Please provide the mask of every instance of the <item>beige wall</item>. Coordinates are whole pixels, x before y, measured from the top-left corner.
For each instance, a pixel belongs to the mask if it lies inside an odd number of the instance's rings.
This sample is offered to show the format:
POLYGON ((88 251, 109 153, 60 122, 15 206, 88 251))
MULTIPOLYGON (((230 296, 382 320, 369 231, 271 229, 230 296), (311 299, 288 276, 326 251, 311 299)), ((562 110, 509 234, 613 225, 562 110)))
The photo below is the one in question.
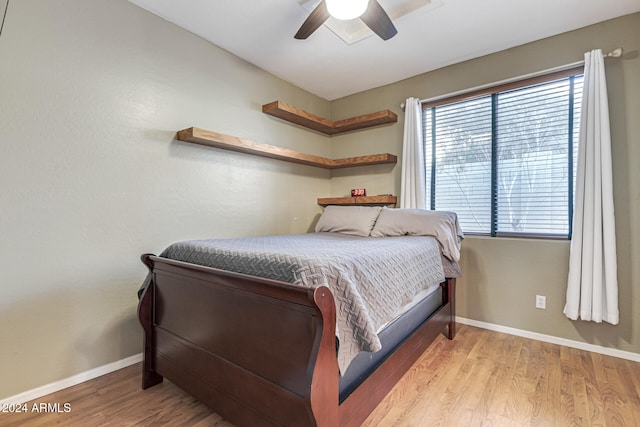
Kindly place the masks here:
POLYGON ((0 341, 0 399, 5 398, 141 352, 142 336, 136 317, 136 291, 146 272, 138 257, 145 252, 158 252, 171 242, 184 239, 306 232, 320 211, 315 198, 329 195, 329 171, 174 141, 176 131, 193 125, 319 155, 330 156, 329 138, 303 130, 261 113, 261 105, 279 98, 329 117, 330 103, 295 87, 123 0, 11 0, 0 42, 0 341))
MULTIPOLYGON (((628 16, 427 73, 380 88, 361 93, 332 102, 331 111, 334 119, 388 107, 400 115, 400 123, 374 132, 353 133, 332 139, 332 155, 337 157, 355 155, 364 150, 401 153, 403 117, 399 105, 407 97, 428 98, 511 78, 581 60, 585 51, 600 47, 606 52, 621 46, 625 53, 622 59, 606 59, 606 65, 612 132, 616 225, 620 311, 620 324, 616 326, 568 320, 563 315, 568 268, 569 242, 536 240, 468 237, 463 243, 461 266, 464 273, 458 288, 458 315, 475 320, 640 353, 640 220, 640 139, 640 13, 628 16), (536 293, 547 296, 547 310, 539 310, 534 307, 536 293)), ((400 188, 400 164, 394 168, 371 167, 372 176, 351 172, 332 173, 331 190, 334 196, 346 194, 351 187, 366 187, 369 193, 393 192, 398 195, 400 188)))
POLYGON ((570 322, 561 315, 569 243, 563 242, 470 238, 464 241, 462 266, 465 273, 458 290, 460 316, 639 352, 638 308, 640 228, 638 224, 640 176, 634 164, 640 152, 640 62, 638 58, 640 15, 635 15, 437 71, 329 103, 291 85, 123 0, 24 0, 11 2, 0 43, 0 304, 0 399, 139 353, 141 349, 141 332, 135 316, 135 293, 146 272, 138 258, 142 252, 158 252, 173 240, 307 232, 320 211, 315 202, 317 196, 344 195, 353 187, 367 187, 369 194, 398 193, 400 166, 381 165, 328 172, 324 170, 207 148, 174 141, 176 130, 196 126, 319 155, 339 157, 380 152, 401 153, 402 119, 399 103, 409 95, 424 98, 482 84, 581 59, 581 52, 596 47, 624 47, 628 57, 608 62, 612 112, 622 320, 619 327, 570 322), (327 139, 260 113, 260 106, 277 98, 322 116, 338 119, 388 108, 401 115, 399 123, 327 139), (533 308, 535 293, 547 294, 548 310, 540 311, 533 308))

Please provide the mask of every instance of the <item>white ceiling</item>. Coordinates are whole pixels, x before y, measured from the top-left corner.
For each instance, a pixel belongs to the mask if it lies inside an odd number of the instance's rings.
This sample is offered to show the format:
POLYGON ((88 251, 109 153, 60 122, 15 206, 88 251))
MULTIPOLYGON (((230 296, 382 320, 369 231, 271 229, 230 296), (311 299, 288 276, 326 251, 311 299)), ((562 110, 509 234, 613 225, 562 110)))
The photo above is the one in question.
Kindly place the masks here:
POLYGON ((295 40, 293 36, 319 0, 131 0, 130 1, 160 16, 265 70, 325 99, 332 100, 365 90, 377 87, 442 67, 624 15, 640 11, 640 0, 432 0, 431 4, 423 0, 378 0, 390 15, 408 1, 428 4, 393 20, 399 34, 386 42, 373 35, 349 45, 326 26, 322 26, 306 40, 295 40))

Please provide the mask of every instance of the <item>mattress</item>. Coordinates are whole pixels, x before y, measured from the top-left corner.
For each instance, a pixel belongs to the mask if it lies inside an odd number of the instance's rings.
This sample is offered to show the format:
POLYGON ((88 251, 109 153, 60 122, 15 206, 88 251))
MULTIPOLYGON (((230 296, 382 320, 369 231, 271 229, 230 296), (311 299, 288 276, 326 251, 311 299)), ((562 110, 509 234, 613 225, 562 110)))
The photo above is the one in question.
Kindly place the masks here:
POLYGON ((375 238, 323 232, 290 235, 229 239, 196 240, 174 243, 161 253, 162 257, 286 282, 307 287, 326 286, 330 288, 335 298, 337 317, 336 334, 339 339, 338 362, 340 371, 344 373, 352 360, 361 352, 376 352, 383 348, 377 333, 414 304, 417 295, 426 293, 429 289, 445 280, 445 272, 440 247, 436 239, 428 236, 404 236, 375 238))

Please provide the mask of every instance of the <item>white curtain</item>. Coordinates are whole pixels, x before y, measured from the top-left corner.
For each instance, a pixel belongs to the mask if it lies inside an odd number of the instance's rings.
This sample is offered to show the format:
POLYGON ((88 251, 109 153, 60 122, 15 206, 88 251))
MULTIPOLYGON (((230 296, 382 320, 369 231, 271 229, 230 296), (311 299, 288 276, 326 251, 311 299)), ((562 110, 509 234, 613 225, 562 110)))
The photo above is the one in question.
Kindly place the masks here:
POLYGON ((408 98, 405 103, 405 115, 402 160, 402 169, 400 203, 400 208, 415 208, 426 209, 425 178, 425 164, 423 139, 421 121, 421 105, 419 100, 415 98, 408 98))
POLYGON ((617 325, 619 320, 618 303, 617 265, 611 155, 611 145, 604 62, 602 53, 600 49, 585 53, 584 84, 580 125, 575 204, 573 220, 573 234, 571 242, 567 294, 564 312, 567 318, 598 322, 604 321, 617 325))

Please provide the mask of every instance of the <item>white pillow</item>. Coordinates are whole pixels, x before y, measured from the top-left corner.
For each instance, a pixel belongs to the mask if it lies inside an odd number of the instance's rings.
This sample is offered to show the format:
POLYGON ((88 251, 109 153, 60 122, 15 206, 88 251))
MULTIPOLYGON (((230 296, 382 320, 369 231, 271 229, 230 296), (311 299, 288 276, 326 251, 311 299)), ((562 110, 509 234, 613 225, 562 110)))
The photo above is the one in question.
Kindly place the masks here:
POLYGON ((381 212, 371 233, 372 237, 415 235, 434 236, 439 242, 446 257, 454 261, 459 261, 460 244, 464 236, 457 219, 457 215, 452 212, 415 209, 391 209, 385 208, 381 212))
POLYGON ((369 236, 382 209, 381 207, 355 206, 342 206, 328 205, 325 209, 318 222, 315 228, 315 232, 337 232, 360 236, 369 236))

